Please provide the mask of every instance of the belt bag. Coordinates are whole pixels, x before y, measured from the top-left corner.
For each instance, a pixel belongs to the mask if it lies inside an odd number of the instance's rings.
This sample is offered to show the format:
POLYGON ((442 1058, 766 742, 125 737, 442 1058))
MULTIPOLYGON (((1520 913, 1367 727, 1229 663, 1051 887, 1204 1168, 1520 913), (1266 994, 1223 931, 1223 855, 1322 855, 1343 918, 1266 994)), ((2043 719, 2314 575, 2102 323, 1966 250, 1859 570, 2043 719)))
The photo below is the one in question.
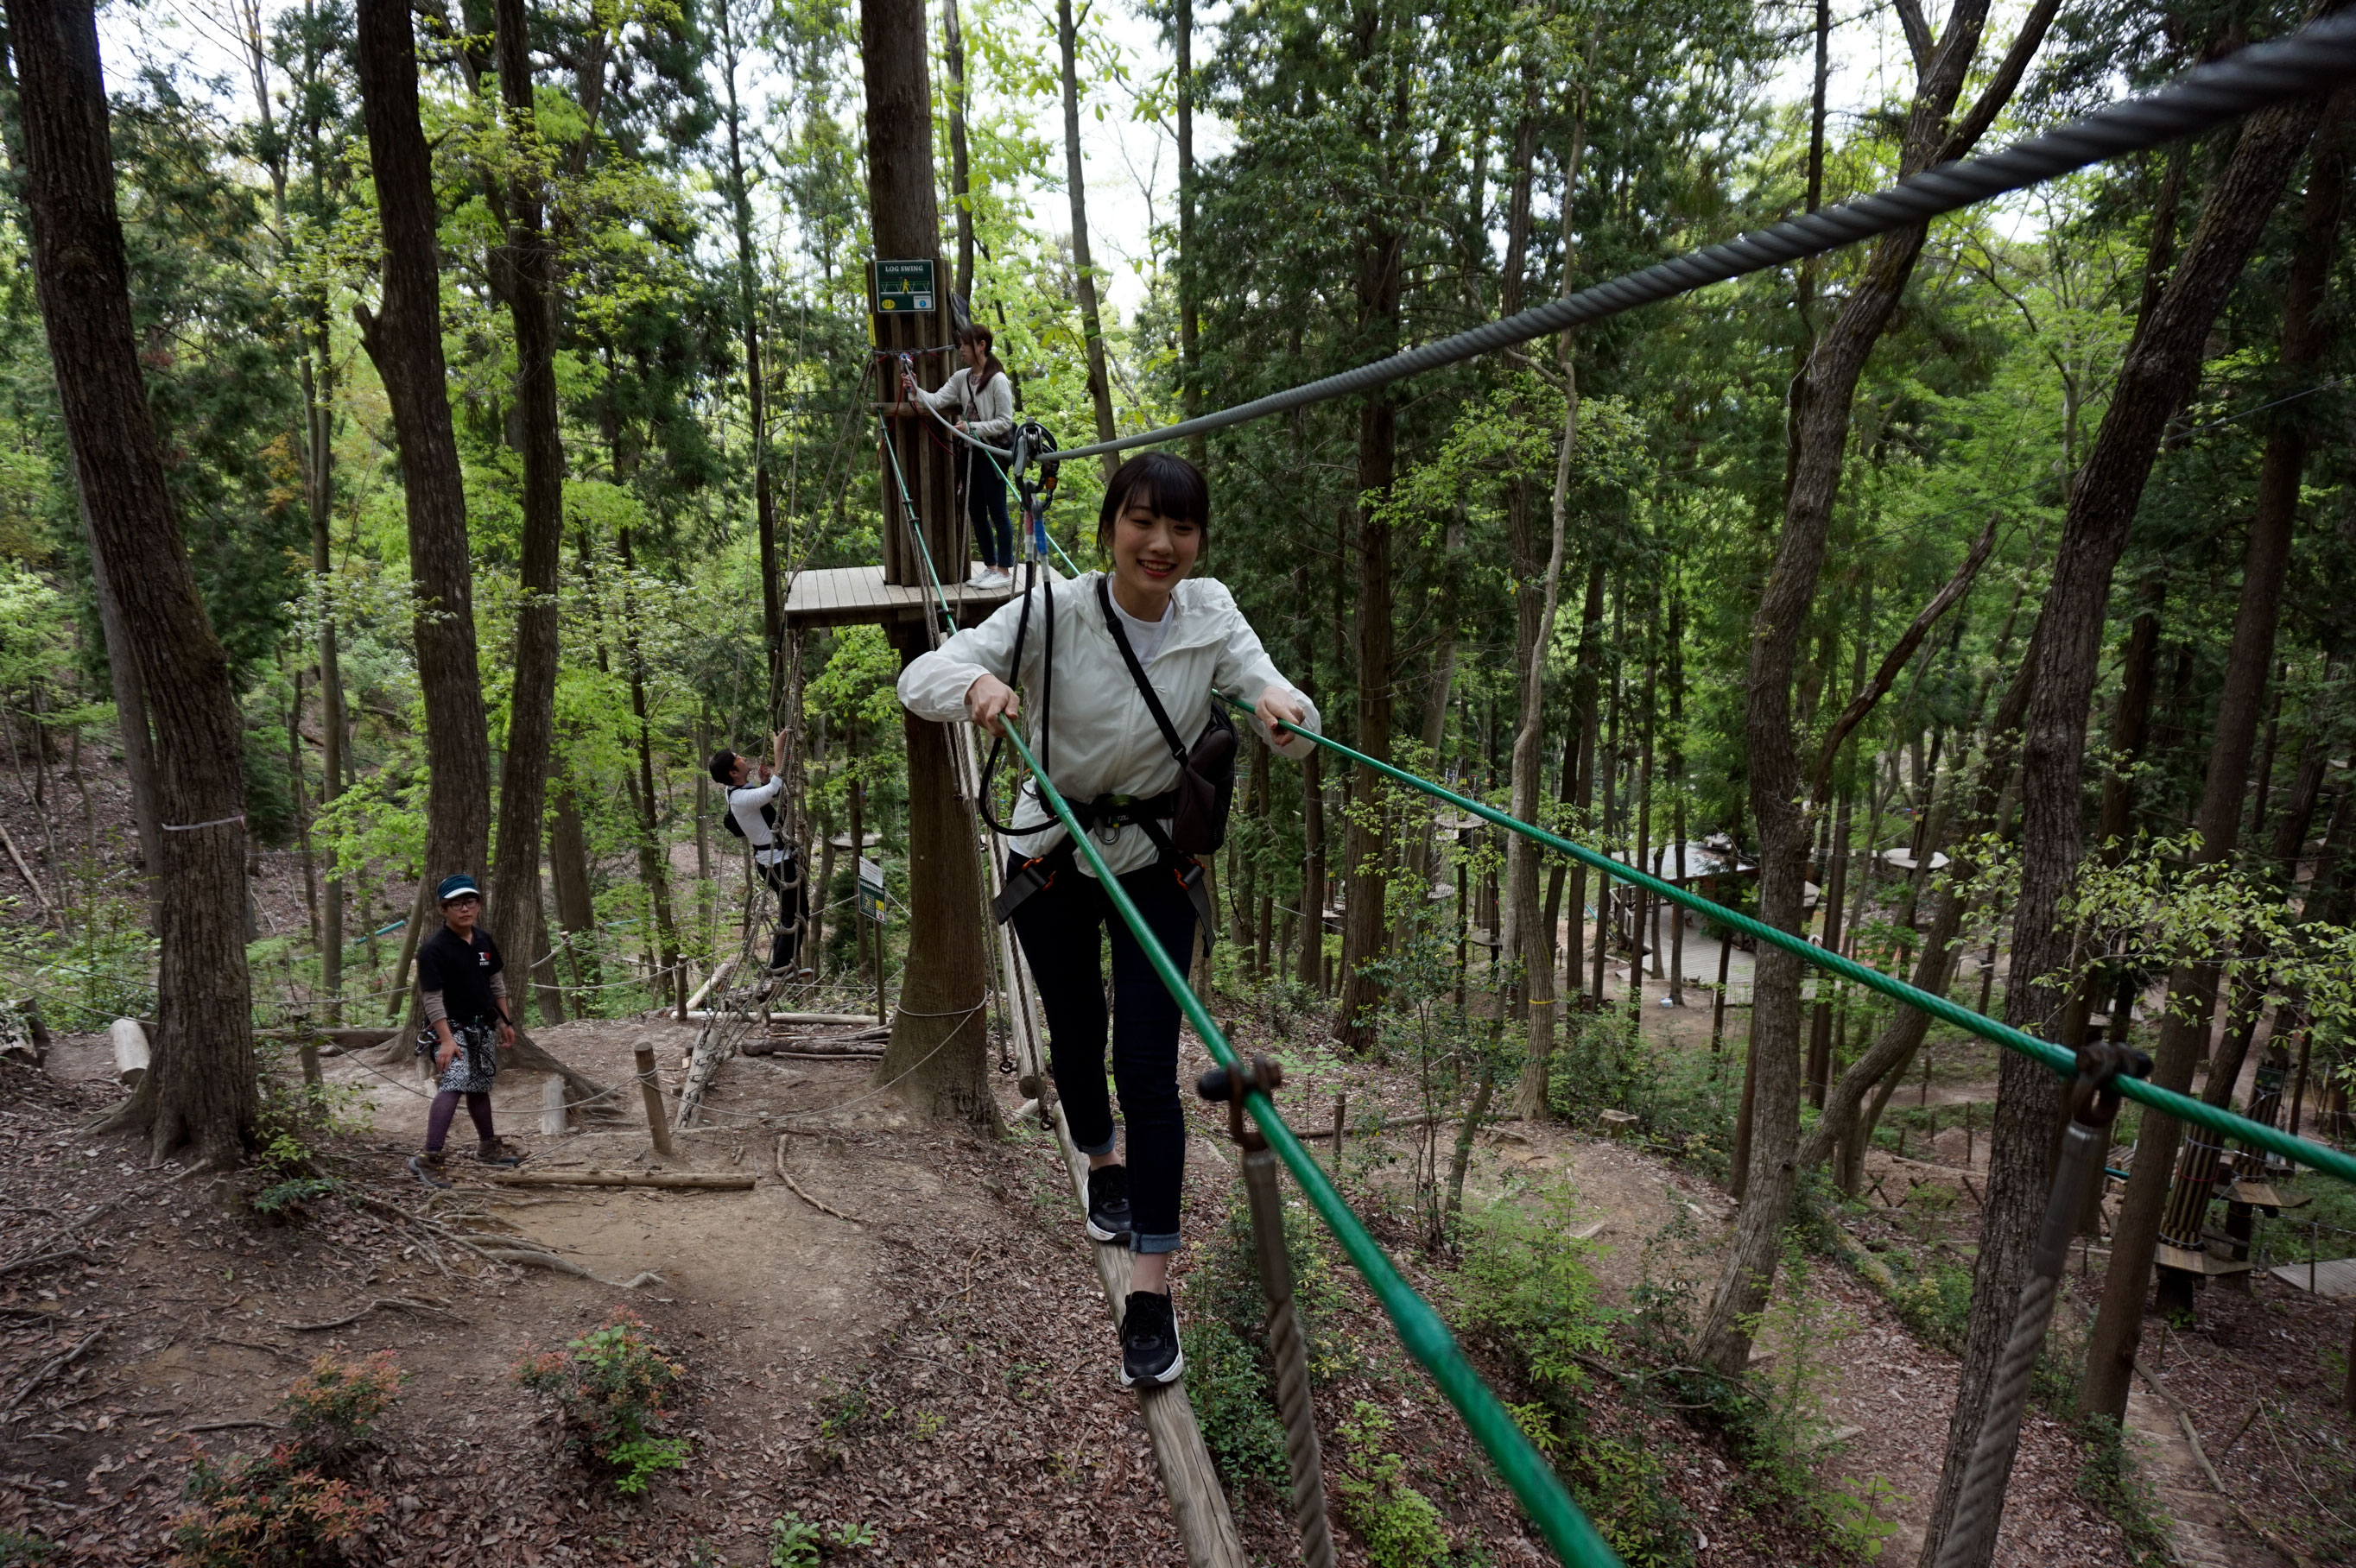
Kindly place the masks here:
POLYGON ((1113 606, 1107 578, 1099 576, 1096 586, 1107 627, 1136 686, 1179 765, 1169 833, 1169 848, 1184 856, 1213 854, 1224 845, 1234 791, 1237 731, 1225 711, 1215 703, 1205 726, 1190 749, 1182 741, 1128 639, 1113 606))

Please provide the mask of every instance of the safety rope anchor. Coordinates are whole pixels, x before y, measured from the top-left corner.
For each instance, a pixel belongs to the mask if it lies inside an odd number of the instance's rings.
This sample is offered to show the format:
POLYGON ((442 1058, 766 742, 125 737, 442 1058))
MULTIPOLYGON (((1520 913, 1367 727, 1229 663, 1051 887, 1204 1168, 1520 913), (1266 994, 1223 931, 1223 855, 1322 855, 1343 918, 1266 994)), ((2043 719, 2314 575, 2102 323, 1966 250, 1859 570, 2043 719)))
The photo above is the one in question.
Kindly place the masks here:
POLYGON ((1243 1150, 1243 1169, 1249 1203, 1257 1263, 1267 1307, 1268 1343, 1276 1371, 1278 1403, 1285 1432, 1295 1520, 1306 1568, 1333 1568, 1335 1561, 1303 1340, 1295 1309, 1291 1267, 1286 1244, 1277 1157, 1256 1125, 1244 1115, 1246 1099, 1253 1091, 1270 1095, 1282 1083, 1280 1067, 1258 1054, 1237 1069, 1215 1067, 1200 1077, 1196 1089, 1203 1099, 1227 1104, 1229 1137, 1243 1150))
POLYGON ((1937 1568, 1957 1568, 1984 1560, 2001 1516, 2030 1379, 2055 1306, 2059 1284, 2089 1183, 2103 1168, 2107 1130, 2121 1105, 2120 1079, 2147 1077, 2153 1064, 2143 1051, 2105 1040, 2079 1049, 2069 1087, 2069 1114, 2031 1269, 1998 1367, 1937 1561, 1937 1568))

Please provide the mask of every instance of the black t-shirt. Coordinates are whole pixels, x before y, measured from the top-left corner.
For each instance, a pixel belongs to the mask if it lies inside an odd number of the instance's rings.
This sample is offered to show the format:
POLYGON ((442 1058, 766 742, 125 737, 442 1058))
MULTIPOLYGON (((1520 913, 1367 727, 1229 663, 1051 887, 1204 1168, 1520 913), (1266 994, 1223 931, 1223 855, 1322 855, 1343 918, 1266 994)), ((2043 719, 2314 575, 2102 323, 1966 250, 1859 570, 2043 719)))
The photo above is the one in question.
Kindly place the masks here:
POLYGON ((490 977, 503 970, 503 959, 488 933, 477 926, 470 943, 461 939, 446 925, 421 944, 417 957, 419 982, 422 991, 441 991, 446 1015, 453 1023, 463 1024, 496 1019, 500 1015, 490 987, 490 977))

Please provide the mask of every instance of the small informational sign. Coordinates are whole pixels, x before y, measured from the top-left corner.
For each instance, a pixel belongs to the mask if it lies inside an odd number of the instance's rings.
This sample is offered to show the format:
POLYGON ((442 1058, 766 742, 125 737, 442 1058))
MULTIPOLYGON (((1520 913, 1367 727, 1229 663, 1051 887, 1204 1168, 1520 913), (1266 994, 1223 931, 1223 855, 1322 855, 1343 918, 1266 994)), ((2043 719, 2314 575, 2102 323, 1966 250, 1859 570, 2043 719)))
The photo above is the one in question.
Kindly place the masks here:
POLYGON ((932 259, 898 261, 878 261, 875 264, 875 310, 879 315, 926 314, 935 311, 937 292, 936 263, 932 259))
POLYGON ((884 873, 881 866, 862 856, 858 860, 857 873, 859 905, 862 913, 881 923, 886 919, 886 902, 884 873))

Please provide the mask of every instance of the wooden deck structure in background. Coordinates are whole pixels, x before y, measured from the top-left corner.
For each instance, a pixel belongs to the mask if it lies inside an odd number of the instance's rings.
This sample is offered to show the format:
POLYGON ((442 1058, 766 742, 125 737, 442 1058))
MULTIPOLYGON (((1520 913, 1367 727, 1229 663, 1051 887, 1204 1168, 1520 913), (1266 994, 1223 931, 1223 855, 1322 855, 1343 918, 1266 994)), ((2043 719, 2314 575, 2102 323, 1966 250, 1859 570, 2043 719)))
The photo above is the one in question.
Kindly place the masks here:
MULTIPOLYGON (((792 576, 784 612, 788 631, 852 624, 882 624, 893 629, 921 628, 928 612, 937 616, 938 608, 929 587, 887 583, 881 564, 802 571, 792 576)), ((1012 588, 979 589, 959 582, 943 584, 947 601, 960 627, 976 624, 1014 597, 1012 588)), ((969 569, 960 560, 957 573, 961 580, 969 569)))

